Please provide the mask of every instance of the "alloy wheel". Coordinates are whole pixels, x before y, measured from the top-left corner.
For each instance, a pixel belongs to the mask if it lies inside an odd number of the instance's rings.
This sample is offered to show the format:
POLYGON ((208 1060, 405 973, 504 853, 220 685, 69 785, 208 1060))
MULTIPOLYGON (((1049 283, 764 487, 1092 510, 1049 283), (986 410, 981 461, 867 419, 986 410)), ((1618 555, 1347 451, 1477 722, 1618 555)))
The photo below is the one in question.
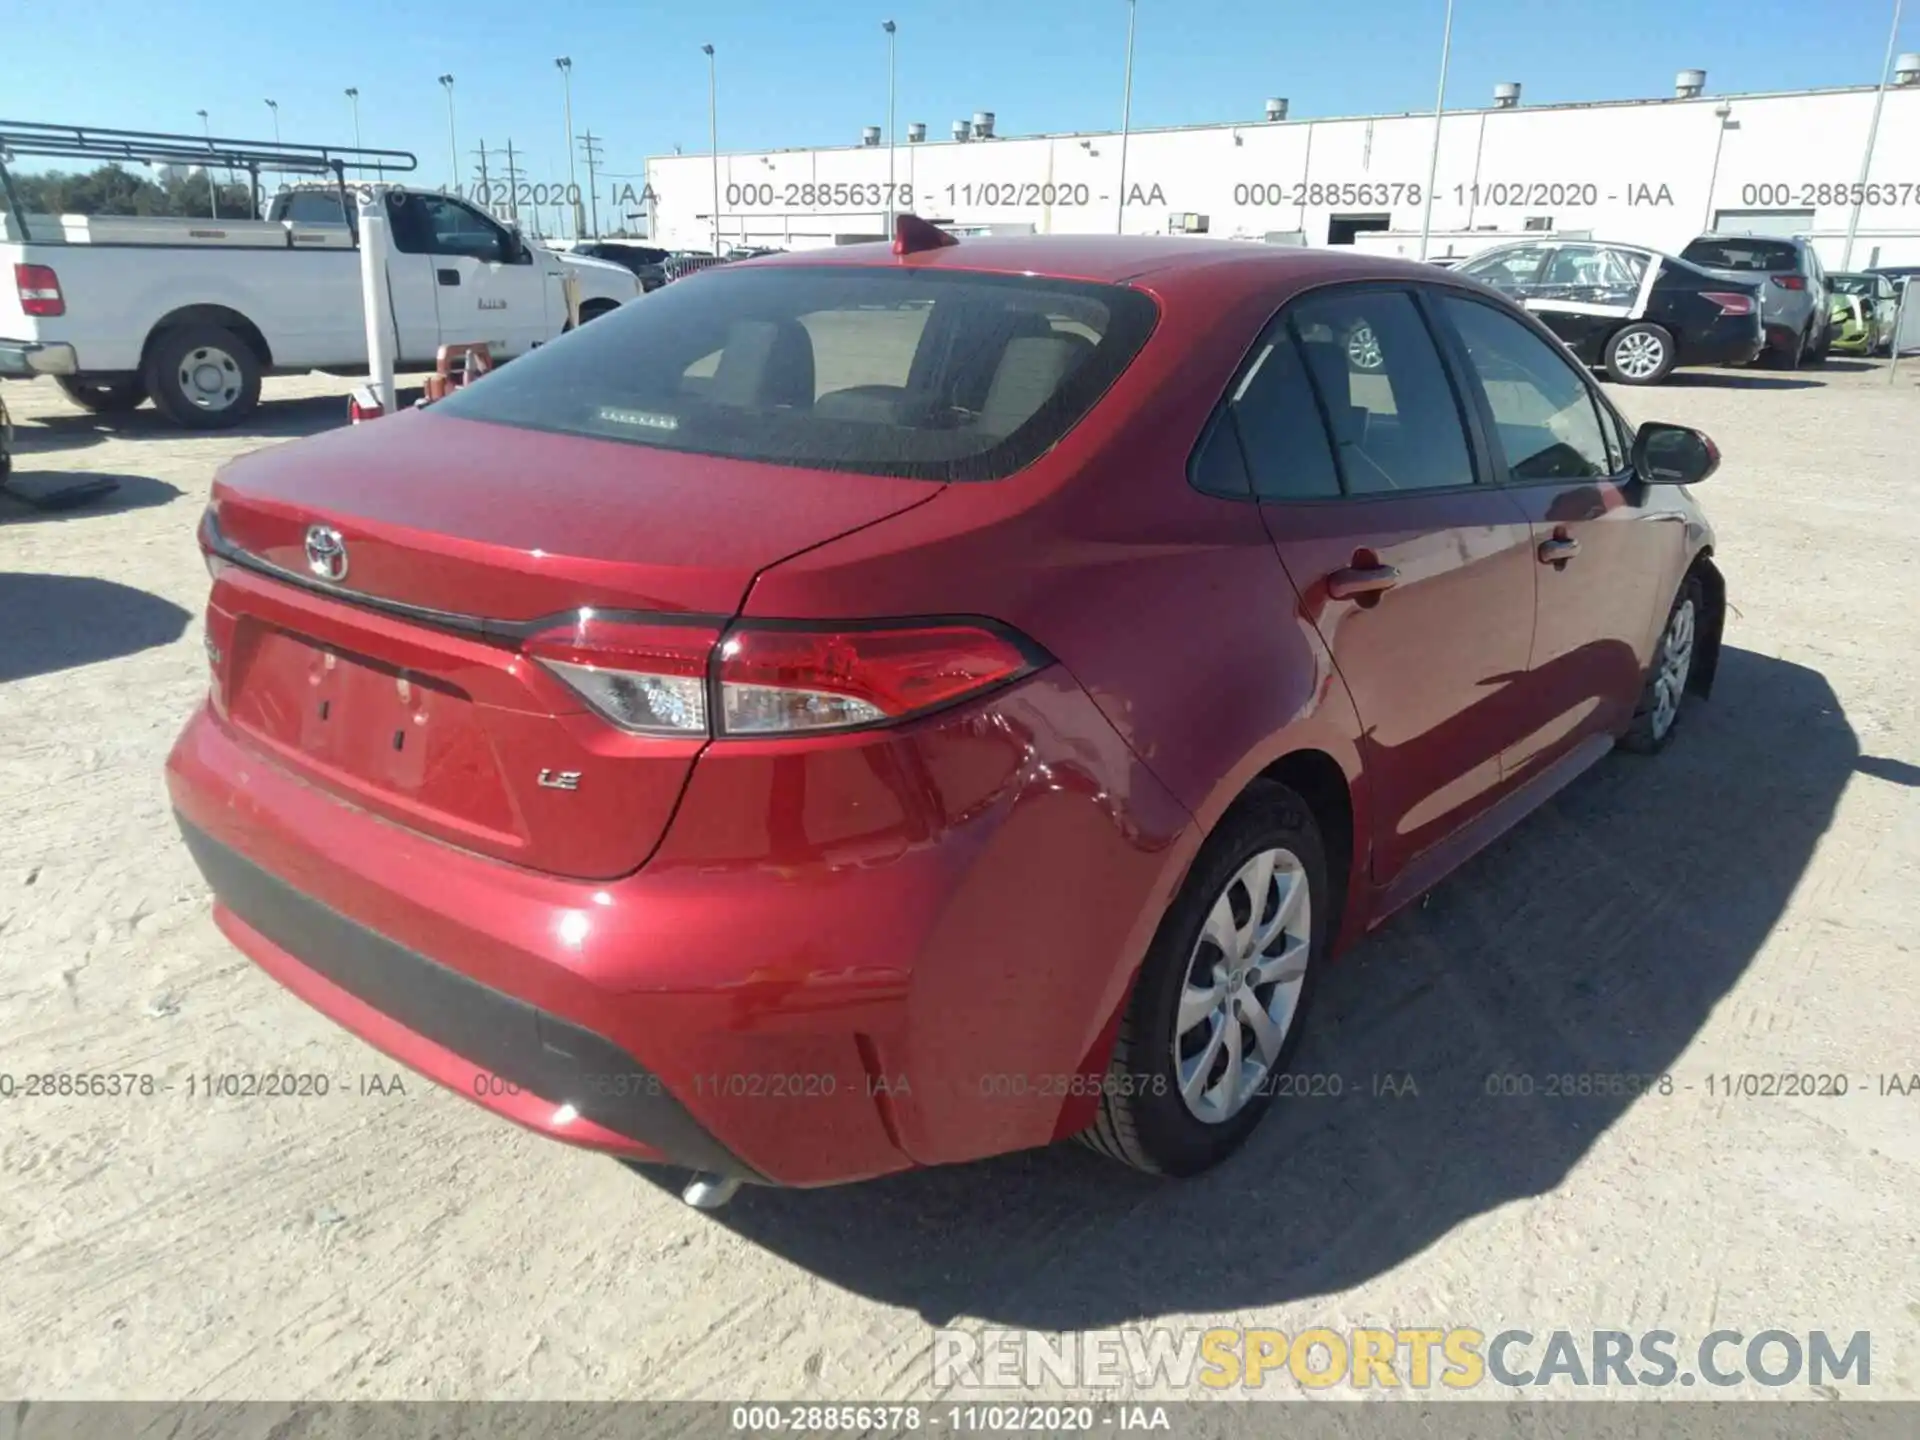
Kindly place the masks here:
POLYGON ((1614 366, 1625 379, 1643 380, 1657 373, 1664 359, 1664 346, 1657 336, 1644 332, 1625 336, 1615 347, 1614 366))
POLYGON ((1277 1063, 1298 1008, 1307 971, 1312 935, 1311 897, 1305 867, 1293 851, 1275 847, 1250 856, 1215 898, 1190 957, 1176 1014, 1172 1044, 1176 1083, 1189 1114, 1208 1124, 1224 1124, 1256 1097, 1277 1063))
POLYGON ((1695 637, 1695 609, 1692 597, 1687 597, 1677 606, 1664 633, 1654 681, 1653 733, 1656 738, 1663 737, 1672 726, 1679 710, 1690 673, 1695 637))

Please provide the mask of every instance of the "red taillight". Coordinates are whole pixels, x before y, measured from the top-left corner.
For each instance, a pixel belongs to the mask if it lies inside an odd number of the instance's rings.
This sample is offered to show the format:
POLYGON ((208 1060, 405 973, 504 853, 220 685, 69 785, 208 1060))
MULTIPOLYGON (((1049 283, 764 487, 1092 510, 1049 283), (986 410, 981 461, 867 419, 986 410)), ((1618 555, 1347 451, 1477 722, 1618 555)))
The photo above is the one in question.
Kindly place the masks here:
POLYGON ((722 636, 711 624, 604 618, 584 610, 574 623, 543 632, 525 642, 524 651, 571 687, 601 716, 632 733, 675 737, 758 736, 846 730, 886 725, 981 693, 1036 670, 1042 658, 1016 638, 989 624, 964 621, 850 628, 802 623, 739 623, 722 636))
POLYGON ((20 305, 25 315, 46 318, 62 316, 65 310, 64 299, 57 275, 51 267, 37 264, 16 263, 13 268, 20 305))
POLYGON ((1729 292, 1702 292, 1702 298, 1715 303, 1725 315, 1744 315, 1752 313, 1754 309, 1754 301, 1752 296, 1746 294, 1729 292))
POLYGON ((526 641, 522 648, 580 695, 592 708, 614 724, 637 734, 699 738, 710 733, 707 700, 707 662, 720 632, 711 622, 682 625, 659 620, 633 620, 603 617, 583 608, 573 623, 543 632, 526 641))
POLYGON ((1036 668, 1034 658, 1013 638, 986 626, 956 622, 899 628, 843 629, 743 625, 730 631, 720 651, 721 733, 732 735, 784 733, 881 725, 954 702, 1019 677, 1036 668))
POLYGON ((1806 279, 1798 274, 1775 274, 1770 277, 1773 284, 1787 290, 1797 291, 1806 290, 1806 279))

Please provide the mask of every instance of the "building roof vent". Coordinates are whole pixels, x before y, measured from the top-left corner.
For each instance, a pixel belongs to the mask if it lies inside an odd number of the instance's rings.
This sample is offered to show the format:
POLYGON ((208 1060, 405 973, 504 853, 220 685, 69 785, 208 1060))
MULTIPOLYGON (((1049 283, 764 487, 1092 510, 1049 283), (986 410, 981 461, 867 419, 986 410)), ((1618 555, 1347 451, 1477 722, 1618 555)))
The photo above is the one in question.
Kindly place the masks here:
POLYGON ((1894 84, 1904 87, 1920 86, 1920 52, 1905 52, 1896 57, 1894 67, 1894 84))
POLYGON ((1271 122, 1277 122, 1286 120, 1288 115, 1289 101, 1285 98, 1268 98, 1265 102, 1265 115, 1267 120, 1271 122))
POLYGON ((1493 95, 1495 108, 1507 109, 1516 108, 1520 104, 1522 86, 1519 82, 1506 82, 1495 85, 1493 95))
POLYGON ((865 147, 878 147, 880 143, 882 134, 881 127, 874 125, 863 127, 861 144, 865 147))
POLYGON ((976 111, 973 116, 972 125, 975 138, 984 139, 994 138, 995 114, 989 111, 976 111))
POLYGON ((925 122, 911 122, 908 128, 908 137, 909 143, 920 143, 926 140, 927 127, 925 122))
POLYGON ((1706 71, 1698 69, 1680 70, 1675 76, 1674 87, 1674 98, 1679 99, 1698 98, 1702 93, 1706 83, 1706 71))
POLYGON ((952 137, 955 142, 962 143, 968 141, 972 133, 970 123, 965 120, 956 120, 952 126, 952 137))

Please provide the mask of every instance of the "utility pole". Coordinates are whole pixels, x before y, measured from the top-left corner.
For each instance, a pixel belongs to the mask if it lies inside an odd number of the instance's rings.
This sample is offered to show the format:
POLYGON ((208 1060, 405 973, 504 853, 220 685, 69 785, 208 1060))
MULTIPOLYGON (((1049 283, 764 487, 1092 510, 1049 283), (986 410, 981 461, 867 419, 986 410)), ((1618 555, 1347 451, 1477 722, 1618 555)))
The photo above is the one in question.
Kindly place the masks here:
POLYGON ((599 142, 589 129, 581 138, 580 146, 583 152, 589 176, 588 197, 590 209, 591 235, 598 239, 597 194, 597 169, 601 156, 599 152, 599 142))
POLYGON ((513 143, 510 137, 505 148, 508 191, 508 205, 509 219, 516 224, 520 221, 517 208, 518 174, 513 143))
POLYGON ((488 152, 482 137, 477 153, 479 184, 480 190, 477 198, 482 207, 491 210, 493 201, 488 165, 488 152))

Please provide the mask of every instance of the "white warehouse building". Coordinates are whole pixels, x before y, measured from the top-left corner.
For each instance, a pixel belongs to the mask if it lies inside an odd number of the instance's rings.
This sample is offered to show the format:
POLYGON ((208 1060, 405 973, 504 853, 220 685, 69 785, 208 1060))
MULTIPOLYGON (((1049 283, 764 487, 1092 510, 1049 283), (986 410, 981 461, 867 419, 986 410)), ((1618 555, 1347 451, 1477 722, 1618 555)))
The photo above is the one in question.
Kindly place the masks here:
MULTIPOLYGON (((1306 245, 1351 244, 1391 254, 1418 256, 1434 131, 1432 113, 1293 119, 1284 100, 1267 100, 1263 117, 1214 125, 1132 131, 1124 148, 1117 132, 1004 137, 988 111, 952 125, 951 138, 929 137, 924 122, 906 126, 893 147, 871 126, 858 146, 650 158, 642 214, 656 245, 711 250, 717 230, 720 245, 794 249, 883 238, 890 210, 909 210, 959 233, 1181 233, 1306 245)), ((1876 86, 1758 94, 1714 95, 1700 70, 1680 71, 1670 98, 1542 106, 1523 105, 1519 84, 1499 85, 1490 108, 1445 111, 1432 187, 1429 257, 1463 256, 1524 232, 1555 231, 1676 251, 1705 229, 1812 236, 1828 268, 1920 263, 1920 55, 1903 54, 1885 94, 1865 186, 1860 175, 1876 104, 1876 86)))

